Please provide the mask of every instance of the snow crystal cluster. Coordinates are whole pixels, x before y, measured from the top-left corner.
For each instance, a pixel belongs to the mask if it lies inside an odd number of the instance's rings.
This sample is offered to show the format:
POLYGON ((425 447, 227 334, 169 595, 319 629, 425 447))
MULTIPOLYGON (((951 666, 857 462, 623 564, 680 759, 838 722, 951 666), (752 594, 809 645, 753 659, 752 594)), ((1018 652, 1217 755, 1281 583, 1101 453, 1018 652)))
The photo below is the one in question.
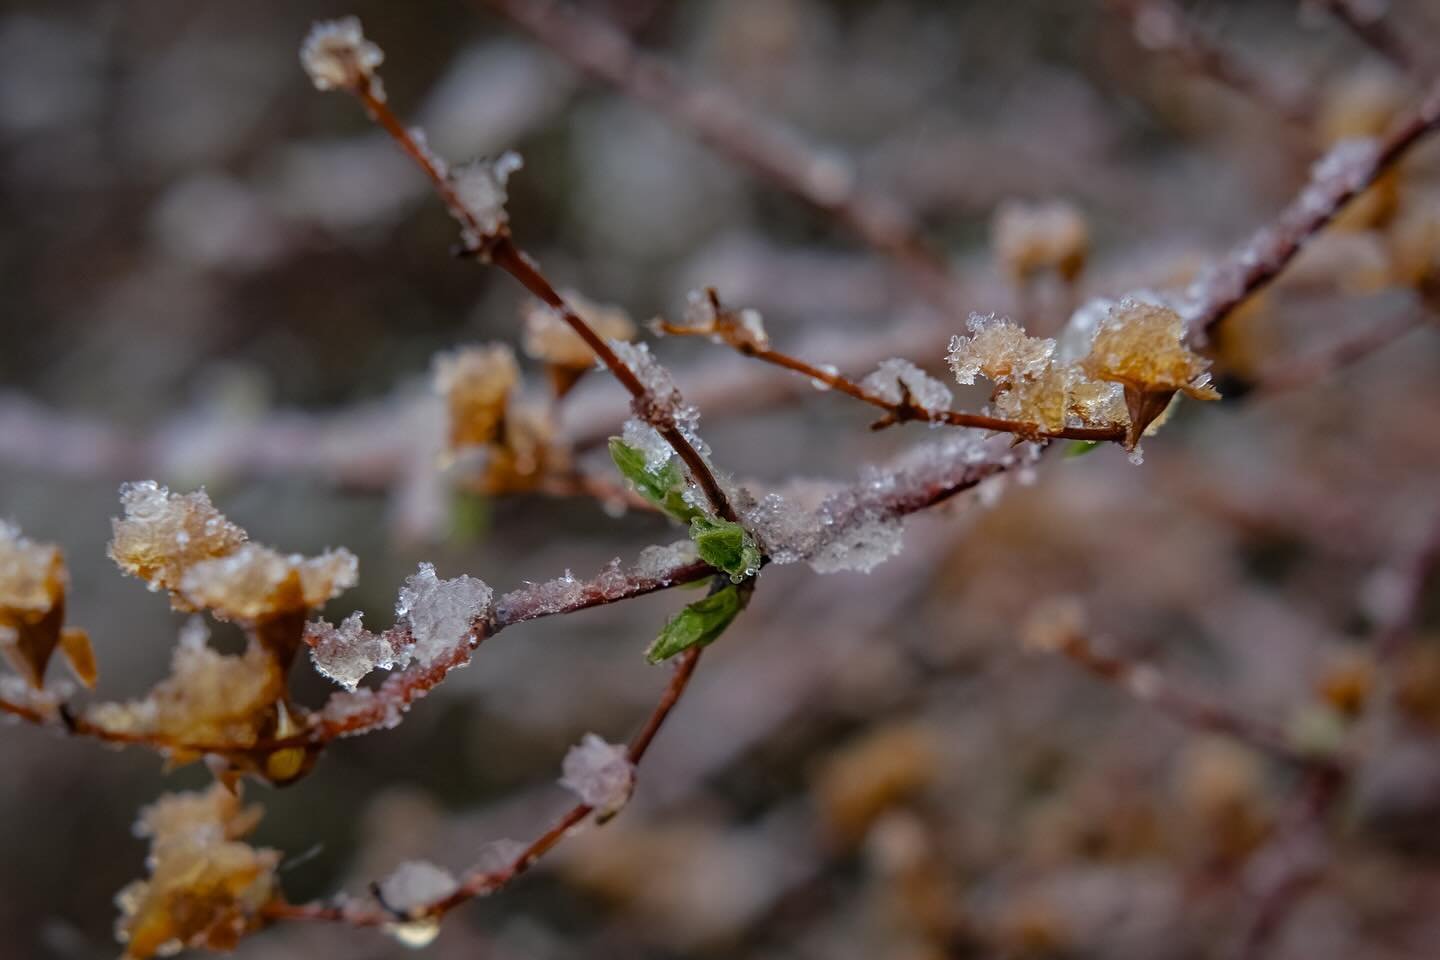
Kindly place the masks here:
POLYGON ((667 545, 653 545, 645 547, 640 553, 634 571, 639 578, 654 580, 666 579, 676 568, 695 562, 698 556, 694 541, 687 539, 667 545))
POLYGON ((560 784, 578 796, 581 802, 595 809, 598 817, 603 819, 614 815, 625 805, 634 789, 635 770, 624 745, 612 744, 593 733, 586 733, 580 743, 570 748, 563 761, 560 784))
POLYGON ((1023 328, 1006 318, 999 318, 993 313, 986 315, 971 313, 967 321, 969 336, 952 336, 946 358, 957 381, 962 384, 974 384, 978 374, 995 381, 1037 376, 1048 365, 1055 351, 1055 340, 1029 337, 1023 328))
POLYGON ((358 90, 367 87, 380 101, 385 98, 373 71, 385 60, 382 49, 364 37, 360 20, 352 15, 341 19, 315 23, 305 38, 300 51, 301 64, 317 89, 323 91, 342 89, 358 90))
POLYGON ((656 360, 646 344, 612 340, 608 343, 618 357, 636 376, 647 391, 646 399, 633 401, 632 408, 636 416, 625 423, 622 438, 626 444, 644 452, 648 469, 657 470, 667 462, 673 451, 656 428, 673 424, 700 455, 708 458, 710 450, 698 434, 699 410, 693 406, 685 403, 668 370, 656 360))
POLYGON ((493 594, 491 588, 483 581, 465 575, 448 581, 438 578, 432 564, 422 563, 403 585, 396 603, 397 625, 408 626, 412 643, 406 643, 392 632, 377 634, 366 629, 358 612, 347 617, 338 627, 322 620, 306 624, 305 637, 316 670, 348 690, 355 691, 358 681, 375 669, 402 669, 414 661, 427 667, 454 650, 472 635, 475 621, 488 615, 493 594))
POLYGON ((693 290, 688 293, 680 327, 671 327, 657 321, 659 332, 709 336, 714 343, 726 343, 739 349, 761 351, 769 349, 770 341, 761 313, 751 307, 733 311, 720 305, 713 289, 693 290))
POLYGON ((879 397, 893 404, 899 404, 903 398, 902 384, 914 403, 923 408, 932 411, 948 410, 953 402, 953 394, 945 384, 929 375, 909 361, 897 358, 891 358, 881 362, 876 369, 864 378, 860 385, 866 392, 879 397))
POLYGON ((428 665, 452 650, 473 631, 473 623, 487 613, 493 596, 492 590, 485 582, 467 575, 448 580, 438 579, 433 564, 421 563, 416 574, 410 576, 400 590, 396 605, 396 616, 409 625, 413 639, 412 655, 420 664, 428 665))
POLYGON ((308 558, 298 554, 283 555, 264 545, 247 543, 230 554, 197 562, 185 570, 177 591, 193 607, 210 609, 218 618, 230 620, 254 620, 281 611, 319 607, 358 581, 358 559, 345 548, 328 550, 316 557, 308 558))
POLYGON ((444 900, 456 891, 459 885, 454 876, 447 870, 428 861, 418 860, 403 862, 376 884, 378 896, 387 908, 404 916, 423 911, 438 901, 444 900))
POLYGON ((523 167, 523 160, 518 153, 507 151, 496 158, 481 158, 457 167, 449 174, 456 198, 472 222, 463 223, 462 239, 467 248, 479 249, 486 239, 497 236, 508 225, 508 214, 505 206, 508 200, 507 184, 509 176, 523 167))

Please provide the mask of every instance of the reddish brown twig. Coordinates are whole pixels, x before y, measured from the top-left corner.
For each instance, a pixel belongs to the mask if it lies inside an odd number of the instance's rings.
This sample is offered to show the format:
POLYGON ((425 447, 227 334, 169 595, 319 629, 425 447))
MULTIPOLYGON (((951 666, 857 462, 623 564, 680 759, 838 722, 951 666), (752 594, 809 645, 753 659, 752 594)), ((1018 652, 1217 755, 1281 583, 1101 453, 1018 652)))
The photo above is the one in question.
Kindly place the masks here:
POLYGON ((1097 652, 1089 638, 1075 625, 1058 623, 1051 626, 1039 628, 1032 647, 1062 654, 1091 674, 1115 686, 1187 727, 1226 736, 1300 768, 1343 769, 1336 758, 1319 756, 1296 749, 1280 728, 1266 721, 1237 713, 1226 705, 1188 691, 1169 680, 1155 666, 1097 652))
POLYGON ((1376 12, 1361 10, 1354 0, 1309 0, 1324 9, 1335 19, 1350 31, 1357 39, 1404 72, 1415 73, 1419 71, 1420 65, 1419 59, 1407 42, 1403 40, 1387 17, 1383 6, 1376 12))
POLYGON ((1192 335, 1203 338, 1252 295, 1272 282, 1292 261, 1308 240, 1329 224, 1346 205, 1393 167, 1413 146, 1440 127, 1440 85, 1436 85, 1410 117, 1371 150, 1354 142, 1341 144, 1337 150, 1317 163, 1313 176, 1294 201, 1270 223, 1204 275, 1191 291, 1191 301, 1186 311, 1192 335))
MULTIPOLYGON (((722 336, 722 340, 742 354, 808 377, 812 381, 885 411, 885 416, 871 425, 874 430, 906 422, 921 422, 979 429, 1014 435, 1025 440, 1066 439, 1097 442, 1123 440, 1127 432, 1123 427, 1090 428, 1086 427, 1069 427, 1056 431, 1049 431, 1034 423, 986 415, 928 408, 918 403, 903 383, 899 384, 901 400, 893 401, 870 391, 831 368, 818 367, 793 356, 753 341, 722 336)), ((710 336, 713 331, 673 324, 659 319, 656 326, 664 334, 677 336, 710 336)), ((717 313, 721 309, 713 289, 707 292, 717 313)))
POLYGON ((713 85, 700 85, 657 56, 637 50, 626 35, 604 20, 554 0, 487 0, 489 5, 572 65, 661 113, 708 145, 768 181, 840 221, 873 249, 892 260, 915 284, 921 295, 948 313, 959 313, 962 300, 947 265, 923 243, 913 225, 913 217, 895 202, 866 192, 843 165, 805 145, 798 136, 756 116, 731 94, 713 85))
POLYGON ((1247 63, 1194 24, 1180 7, 1169 0, 1110 0, 1110 6, 1129 20, 1136 41, 1146 49, 1171 55, 1187 68, 1232 90, 1298 127, 1307 127, 1312 120, 1313 106, 1295 90, 1285 90, 1258 67, 1247 63))
MULTIPOLYGON (((432 903, 411 907, 408 916, 437 921, 451 910, 477 897, 498 891, 515 880, 558 844, 595 810, 592 806, 581 802, 570 809, 530 843, 506 865, 496 870, 478 870, 470 872, 451 894, 432 903)), ((323 903, 297 904, 276 901, 267 905, 263 912, 269 920, 303 920, 346 923, 357 926, 383 926, 409 919, 395 916, 380 905, 323 903)), ((698 664, 703 648, 693 647, 680 656, 670 680, 656 705, 628 746, 627 755, 631 764, 638 767, 650 746, 686 690, 698 664)))

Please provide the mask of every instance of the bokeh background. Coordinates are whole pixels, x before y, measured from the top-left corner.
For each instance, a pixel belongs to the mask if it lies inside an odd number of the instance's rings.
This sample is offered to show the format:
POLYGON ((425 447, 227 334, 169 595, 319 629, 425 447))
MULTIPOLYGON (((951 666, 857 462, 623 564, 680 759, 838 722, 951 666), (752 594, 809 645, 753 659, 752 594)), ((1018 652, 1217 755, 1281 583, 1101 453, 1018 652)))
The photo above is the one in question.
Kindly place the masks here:
MULTIPOLYGON (((573 840, 513 888, 455 913, 429 952, 445 957, 1198 958, 1239 956, 1269 882, 1296 853, 1278 839, 1300 800, 1296 774, 1245 747, 1180 726, 1063 661, 1022 651, 1026 614, 1047 597, 1077 596, 1111 649, 1155 664, 1178 682, 1306 735, 1366 744, 1368 760, 1302 851, 1323 865, 1264 943, 1274 958, 1422 958, 1440 955, 1440 638, 1423 616, 1403 662, 1398 707, 1380 736, 1337 690, 1363 689, 1395 567, 1440 508, 1440 357, 1433 331, 1417 331, 1341 370, 1288 390, 1243 390, 1264 373, 1424 306, 1389 277, 1386 226, 1377 219, 1328 236, 1224 341, 1223 403, 1184 406, 1134 467, 1117 448, 1061 459, 911 521, 903 554, 871 573, 818 577, 802 566, 767 570, 751 609, 714 650, 643 768, 639 793, 620 819, 573 840)), ((311 20, 355 12, 384 51, 389 102, 453 162, 514 147, 527 165, 511 182, 514 231, 557 281, 644 319, 677 313, 697 285, 763 312, 775 342, 858 375, 895 353, 936 371, 963 317, 935 311, 900 273, 836 224, 641 106, 581 75, 478 3, 73 2, 0 5, 0 514, 65 549, 73 576, 70 619, 95 637, 105 697, 137 696, 164 674, 181 618, 104 559, 118 483, 144 477, 208 493, 259 541, 303 552, 343 544, 360 555, 362 582, 328 611, 388 624, 396 587, 421 559, 505 589, 572 570, 583 576, 677 534, 649 515, 612 515, 592 501, 458 492, 434 457, 439 409, 427 382, 432 354, 460 343, 517 340, 522 297, 505 276, 450 257, 456 229, 419 177, 346 98, 314 92, 295 57, 311 20)), ((583 7, 852 167, 860 183, 910 209, 977 312, 1017 312, 1036 333, 1055 333, 1078 298, 1182 279, 1282 207, 1327 139, 1393 117, 1417 88, 1320 11, 1284 2, 1189 2, 1185 13, 1310 113, 1296 122, 1139 43, 1132 20, 1099 2, 950 3, 915 0, 592 0, 583 7), (1044 277, 1020 298, 988 246, 994 210, 1009 199, 1068 200, 1090 222, 1092 261, 1076 290, 1044 277)), ((465 868, 498 839, 529 839, 568 804, 555 782, 564 750, 588 730, 621 741, 648 712, 666 677, 639 654, 682 598, 667 594, 505 631, 394 730, 335 745, 298 786, 248 790, 268 810, 256 841, 285 850, 284 888, 295 900, 364 885, 407 858, 465 868)), ((143 871, 144 844, 129 833, 137 809, 164 790, 204 784, 209 774, 16 725, 0 736, 0 957, 114 957, 112 894, 143 871)), ((840 478, 925 436, 923 426, 870 433, 868 412, 702 343, 663 341, 655 349, 696 401, 718 463, 761 486, 795 476, 840 478)), ((243 944, 240 957, 409 956, 380 933, 282 926, 243 944)), ((625 415, 619 391, 589 377, 566 415, 600 435, 625 415)), ((1398 205, 1437 216, 1433 145, 1404 167, 1398 205)), ((1395 0, 1392 12, 1415 38, 1440 36, 1440 8, 1428 0, 1395 0)), ((296 696, 318 704, 327 686, 301 662, 296 696)))

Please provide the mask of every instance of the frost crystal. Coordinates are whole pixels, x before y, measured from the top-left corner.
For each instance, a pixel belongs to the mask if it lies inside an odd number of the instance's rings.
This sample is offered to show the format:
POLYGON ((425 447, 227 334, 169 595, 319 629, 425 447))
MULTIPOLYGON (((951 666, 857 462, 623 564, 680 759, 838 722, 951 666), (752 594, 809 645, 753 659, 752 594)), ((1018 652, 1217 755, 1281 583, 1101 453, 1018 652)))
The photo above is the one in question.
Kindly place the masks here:
POLYGON ((476 160, 458 167, 451 172, 450 178, 458 202, 474 223, 465 222, 461 237, 468 248, 480 248, 486 239, 499 235, 508 224, 508 214, 505 208, 508 197, 506 186, 509 176, 523 167, 523 161, 518 153, 507 151, 497 158, 476 160))
POLYGON ((323 620, 306 624, 304 641, 309 645, 312 661, 319 672, 349 690, 354 692, 360 679, 378 668, 388 670, 409 661, 409 651, 398 652, 388 636, 374 634, 364 628, 361 613, 354 612, 336 627, 323 620))
POLYGON ((584 595, 584 584, 573 576, 568 568, 563 576, 543 583, 536 584, 528 591, 533 600, 537 615, 545 615, 561 612, 572 608, 582 600, 584 595))
POLYGON ((426 667, 453 650, 473 633, 475 621, 487 615, 493 594, 491 588, 483 581, 465 575, 449 580, 438 579, 433 564, 421 563, 417 573, 408 578, 399 595, 396 606, 396 615, 408 623, 414 640, 413 657, 426 667))
POLYGON ((640 552, 635 569, 637 576, 647 579, 665 579, 677 568, 694 562, 697 558, 694 542, 688 539, 663 546, 659 545, 647 546, 640 552))
MULTIPOLYGON (((813 388, 819 391, 828 391, 833 388, 830 383, 825 380, 818 378, 812 378, 810 382, 813 388)), ((815 368, 831 377, 838 375, 838 368, 830 364, 819 364, 815 368)))
POLYGON ((935 411, 949 410, 953 400, 953 394, 943 383, 933 378, 907 360, 892 358, 881 362, 876 370, 865 377, 860 384, 864 390, 893 404, 899 404, 903 399, 901 383, 907 391, 912 401, 924 409, 935 411))
POLYGON ((560 784, 577 795, 583 803, 594 808, 599 818, 604 819, 614 815, 625 805, 634 789, 635 771, 625 746, 609 743, 594 733, 586 733, 579 745, 571 747, 563 760, 563 774, 560 784))
POLYGON ((957 381, 962 384, 973 384, 978 374, 998 383, 1038 375, 1045 369, 1054 353, 1056 345, 1053 339, 1029 337, 1024 330, 1007 318, 971 313, 967 323, 971 336, 952 336, 946 359, 957 381))
POLYGON ((315 23, 305 38, 300 51, 301 64, 317 89, 323 91, 339 89, 363 89, 368 85, 372 93, 380 99, 384 99, 373 72, 384 60, 383 50, 364 37, 360 20, 352 15, 341 19, 315 23))
POLYGON ((631 417, 623 424, 622 439, 626 445, 642 453, 645 458, 647 470, 653 472, 664 466, 674 454, 673 450, 667 441, 649 424, 631 417))
POLYGON ((407 861, 398 866, 378 883, 377 892, 385 907, 404 916, 424 912, 426 908, 448 897, 458 889, 458 884, 454 876, 447 870, 427 861, 407 861))

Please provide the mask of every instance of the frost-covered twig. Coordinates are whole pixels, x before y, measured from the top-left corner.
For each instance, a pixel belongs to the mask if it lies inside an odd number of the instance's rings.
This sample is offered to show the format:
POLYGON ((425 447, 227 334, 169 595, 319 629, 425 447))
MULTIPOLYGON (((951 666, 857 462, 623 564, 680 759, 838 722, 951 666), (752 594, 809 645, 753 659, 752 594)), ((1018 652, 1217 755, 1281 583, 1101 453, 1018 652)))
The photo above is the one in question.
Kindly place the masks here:
POLYGON ((1415 73, 1420 65, 1418 57, 1407 42, 1401 38, 1390 19, 1387 0, 1362 0, 1304 0, 1324 9, 1352 33, 1357 39, 1404 72, 1415 73))
MULTIPOLYGON (((263 913, 270 920, 299 920, 343 923, 355 926, 383 926, 420 920, 428 924, 437 924, 448 911, 473 899, 502 889, 531 867, 596 810, 593 804, 581 801, 570 809, 499 869, 475 869, 443 896, 424 902, 406 904, 405 915, 398 916, 382 904, 317 902, 306 904, 291 904, 279 899, 267 905, 263 913)), ((703 651, 703 647, 692 647, 679 657, 669 682, 653 710, 625 750, 625 759, 632 769, 637 768, 660 730, 685 692, 703 651)))
POLYGON ((483 165, 472 170, 473 176, 452 177, 443 161, 430 151, 420 131, 407 129, 388 105, 375 68, 383 57, 378 48, 361 37, 356 23, 354 48, 371 51, 374 61, 356 65, 354 56, 320 58, 318 63, 307 57, 312 41, 331 28, 328 24, 316 27, 302 52, 302 59, 319 89, 340 89, 357 97, 372 118, 423 172, 451 213, 461 224, 467 254, 500 267, 556 312, 631 395, 637 415, 651 424, 680 457, 718 515, 733 522, 735 513, 708 464, 667 411, 675 402, 655 396, 648 385, 559 293, 530 258, 512 241, 503 208, 505 179, 520 161, 509 153, 491 166, 483 165), (343 61, 346 70, 326 71, 330 61, 343 61))
POLYGON ((1381 141, 1344 140, 1315 164, 1309 181, 1296 198, 1278 216, 1203 275, 1188 292, 1185 313, 1192 335, 1203 339, 1248 298, 1274 280, 1297 255, 1306 242, 1326 226, 1351 200, 1371 186, 1416 144, 1440 127, 1440 84, 1432 88, 1416 111, 1401 125, 1381 141))
POLYGON ((487 0, 488 4, 568 62, 651 107, 731 159, 846 225, 864 242, 896 263, 929 301, 949 313, 958 312, 962 299, 946 264, 927 247, 914 228, 912 215, 896 202, 864 190, 845 161, 809 147, 797 135, 755 115, 733 95, 716 86, 699 84, 659 57, 638 50, 624 34, 606 21, 569 5, 549 0, 487 0))
POLYGON ((1183 9, 1168 0, 1110 0, 1111 7, 1130 21, 1136 41, 1148 50, 1170 54, 1187 68, 1233 90, 1293 124, 1304 127, 1311 121, 1312 107, 1296 90, 1283 88, 1261 70, 1242 60, 1190 21, 1183 9))
POLYGON ((1058 602, 1052 606, 1038 609, 1026 626, 1023 640, 1027 649, 1063 655, 1085 670, 1187 727, 1230 737, 1276 758, 1306 769, 1343 769, 1336 758, 1319 756, 1298 750, 1280 728, 1260 719, 1246 716, 1221 703, 1191 692, 1175 684, 1153 666, 1098 652, 1083 627, 1083 614, 1072 604, 1058 602))
MULTIPOLYGON (((766 337, 729 337, 721 335, 720 339, 742 354, 805 376, 819 389, 832 389, 884 411, 886 415, 872 425, 872 429, 880 429, 906 422, 921 422, 979 429, 1014 435, 1022 439, 1069 439, 1087 441, 1119 441, 1125 439, 1126 431, 1123 427, 1108 428, 1072 427, 1051 431, 1031 422, 951 410, 929 405, 926 397, 918 397, 903 379, 895 379, 897 396, 893 399, 848 378, 831 366, 817 366, 773 348, 766 337)), ((676 336, 715 335, 708 328, 674 324, 660 319, 656 327, 663 333, 676 336)), ((711 312, 719 314, 722 310, 714 290, 710 288, 705 294, 709 299, 711 312)))

